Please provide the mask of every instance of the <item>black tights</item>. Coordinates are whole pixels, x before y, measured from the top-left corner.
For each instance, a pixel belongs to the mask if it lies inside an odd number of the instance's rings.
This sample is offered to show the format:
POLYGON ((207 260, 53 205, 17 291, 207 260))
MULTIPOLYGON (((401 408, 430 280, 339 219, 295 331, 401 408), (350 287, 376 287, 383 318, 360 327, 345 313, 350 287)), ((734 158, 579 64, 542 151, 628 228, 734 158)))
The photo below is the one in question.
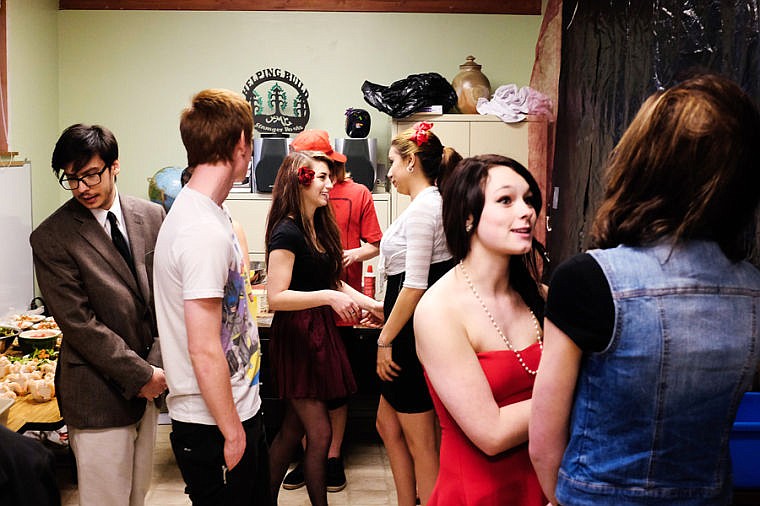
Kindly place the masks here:
POLYGON ((313 506, 327 506, 326 477, 326 462, 332 434, 328 411, 325 403, 315 399, 289 399, 281 428, 274 439, 269 450, 272 496, 276 505, 280 487, 291 459, 305 432, 307 441, 303 462, 308 495, 313 506))

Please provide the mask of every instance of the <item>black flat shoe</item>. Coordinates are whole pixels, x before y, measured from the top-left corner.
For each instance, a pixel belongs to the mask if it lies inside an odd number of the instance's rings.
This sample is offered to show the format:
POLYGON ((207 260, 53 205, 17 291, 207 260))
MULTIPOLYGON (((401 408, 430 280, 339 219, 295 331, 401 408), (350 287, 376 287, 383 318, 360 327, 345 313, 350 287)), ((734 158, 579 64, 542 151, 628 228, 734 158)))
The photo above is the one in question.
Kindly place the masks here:
POLYGON ((327 462, 326 475, 326 488, 328 492, 338 492, 344 489, 347 484, 342 459, 340 458, 329 458, 327 462))
POLYGON ((286 490, 295 490, 305 486, 305 477, 302 462, 299 462, 294 469, 287 474, 284 479, 282 484, 282 488, 286 490))

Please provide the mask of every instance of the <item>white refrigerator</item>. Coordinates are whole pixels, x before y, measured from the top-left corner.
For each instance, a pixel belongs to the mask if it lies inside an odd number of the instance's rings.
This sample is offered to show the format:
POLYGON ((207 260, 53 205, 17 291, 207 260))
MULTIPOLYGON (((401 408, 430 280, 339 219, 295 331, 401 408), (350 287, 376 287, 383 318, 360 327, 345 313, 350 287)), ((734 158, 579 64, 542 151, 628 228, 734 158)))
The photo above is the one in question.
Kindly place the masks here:
POLYGON ((27 162, 21 165, 7 166, 0 160, 0 321, 9 314, 17 313, 26 310, 34 295, 32 250, 29 244, 29 236, 32 229, 31 163, 27 162))

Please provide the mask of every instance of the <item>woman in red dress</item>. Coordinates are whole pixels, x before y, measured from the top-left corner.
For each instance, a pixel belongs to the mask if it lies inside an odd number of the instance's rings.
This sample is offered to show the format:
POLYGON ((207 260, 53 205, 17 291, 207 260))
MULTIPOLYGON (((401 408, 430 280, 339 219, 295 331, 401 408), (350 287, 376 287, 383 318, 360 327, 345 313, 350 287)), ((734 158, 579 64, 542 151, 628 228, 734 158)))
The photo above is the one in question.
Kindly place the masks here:
POLYGON ((543 288, 538 280, 539 256, 543 249, 533 236, 541 203, 540 189, 531 174, 518 162, 502 156, 485 155, 466 159, 457 166, 446 185, 443 195, 443 221, 450 250, 459 263, 426 292, 418 305, 414 321, 417 351, 424 368, 442 431, 439 474, 429 505, 466 506, 504 505, 543 506, 546 502, 529 458, 527 440, 532 388, 542 349, 543 288))

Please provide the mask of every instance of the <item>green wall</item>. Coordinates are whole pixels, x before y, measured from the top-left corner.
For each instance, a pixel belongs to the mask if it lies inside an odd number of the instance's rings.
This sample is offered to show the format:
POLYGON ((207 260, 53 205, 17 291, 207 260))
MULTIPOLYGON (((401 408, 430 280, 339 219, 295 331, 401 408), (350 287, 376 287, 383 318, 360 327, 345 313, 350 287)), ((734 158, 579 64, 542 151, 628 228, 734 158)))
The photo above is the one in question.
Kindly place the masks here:
POLYGON ((474 54, 494 87, 509 83, 528 85, 542 16, 346 13, 118 11, 54 11, 57 2, 45 0, 9 0, 9 67, 11 104, 16 110, 11 116, 11 146, 33 161, 35 179, 34 200, 35 224, 58 206, 66 196, 57 190, 49 170, 49 156, 58 133, 72 122, 100 123, 112 129, 119 140, 122 171, 119 180, 120 191, 145 197, 148 177, 165 165, 184 165, 186 161, 178 130, 179 113, 196 91, 209 87, 222 87, 240 91, 249 77, 259 70, 273 66, 297 74, 308 90, 311 116, 308 128, 323 128, 335 136, 343 136, 344 110, 349 107, 367 107, 373 119, 371 136, 378 138, 381 162, 385 162, 390 133, 390 118, 364 103, 360 88, 364 80, 386 85, 409 74, 434 71, 451 80, 467 55, 474 54), (31 34, 14 26, 20 19, 36 28, 31 34), (38 8, 20 7, 32 3, 38 8), (27 62, 35 63, 31 72, 27 62))
POLYGON ((53 146, 59 134, 58 63, 58 2, 54 0, 8 0, 7 5, 8 93, 9 131, 9 148, 18 152, 21 159, 32 160, 32 199, 33 223, 37 224, 67 198, 62 189, 58 188, 50 168, 50 158, 53 146))

